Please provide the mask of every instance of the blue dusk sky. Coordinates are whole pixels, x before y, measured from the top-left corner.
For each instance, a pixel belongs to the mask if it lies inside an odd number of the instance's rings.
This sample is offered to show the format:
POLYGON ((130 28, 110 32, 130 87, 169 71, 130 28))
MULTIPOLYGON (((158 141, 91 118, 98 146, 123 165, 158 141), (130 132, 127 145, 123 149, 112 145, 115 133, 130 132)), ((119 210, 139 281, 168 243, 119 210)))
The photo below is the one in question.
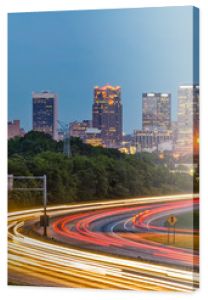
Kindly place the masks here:
POLYGON ((198 13, 191 7, 167 7, 163 8, 147 8, 107 10, 51 12, 39 13, 23 13, 9 14, 8 21, 9 32, 8 37, 9 78, 8 97, 9 120, 20 119, 22 126, 27 130, 32 129, 32 92, 47 90, 57 93, 58 97, 58 118, 65 122, 92 118, 93 86, 102 86, 107 83, 121 86, 123 109, 123 124, 125 133, 130 133, 135 129, 141 128, 142 116, 142 92, 170 92, 172 96, 172 120, 176 120, 177 114, 177 91, 179 85, 197 83, 198 79, 198 70, 193 76, 193 69, 198 67, 198 48, 193 49, 193 31, 197 32, 195 38, 196 46, 198 42, 198 13), (193 17, 194 13, 197 21, 193 25, 193 17), (195 65, 193 61, 193 52, 195 57, 195 65))

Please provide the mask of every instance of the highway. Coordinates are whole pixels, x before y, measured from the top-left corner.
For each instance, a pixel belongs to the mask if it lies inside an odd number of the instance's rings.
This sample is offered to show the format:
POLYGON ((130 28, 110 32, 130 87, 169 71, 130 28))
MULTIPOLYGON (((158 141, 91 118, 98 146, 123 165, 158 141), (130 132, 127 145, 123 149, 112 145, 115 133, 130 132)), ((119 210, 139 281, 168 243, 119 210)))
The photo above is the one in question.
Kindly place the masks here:
MULTIPOLYGON (((190 249, 184 249, 162 244, 146 239, 145 236, 150 233, 160 233, 167 234, 167 229, 164 225, 164 221, 170 213, 181 214, 186 211, 192 210, 198 207, 198 197, 191 195, 180 195, 176 196, 155 197, 108 201, 103 201, 85 204, 55 206, 48 209, 51 221, 48 230, 48 238, 42 238, 38 222, 42 209, 27 210, 9 213, 8 220, 8 254, 9 282, 15 284, 70 287, 77 287, 111 289, 153 290, 166 291, 181 291, 186 292, 194 290, 198 285, 198 253, 190 249), (139 212, 140 216, 138 223, 133 225, 133 216, 139 212)), ((176 228, 176 234, 193 235, 193 230, 185 228, 176 228)))

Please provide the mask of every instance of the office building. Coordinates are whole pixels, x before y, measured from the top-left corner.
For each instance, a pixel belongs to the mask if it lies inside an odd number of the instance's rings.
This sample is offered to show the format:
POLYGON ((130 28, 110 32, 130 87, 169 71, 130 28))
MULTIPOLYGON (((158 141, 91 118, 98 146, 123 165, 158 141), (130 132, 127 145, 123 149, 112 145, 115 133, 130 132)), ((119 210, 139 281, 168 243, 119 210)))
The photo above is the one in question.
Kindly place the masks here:
POLYGON ((155 131, 139 130, 135 130, 134 133, 135 139, 135 143, 136 151, 139 152, 157 152, 172 151, 173 149, 173 135, 171 130, 162 131, 158 131, 154 130, 155 131))
POLYGON ((25 130, 20 127, 20 120, 12 120, 14 121, 9 121, 8 124, 8 139, 10 139, 16 137, 20 137, 24 136, 25 132, 23 131, 25 130))
POLYGON ((176 153, 183 155, 187 155, 198 154, 199 150, 199 85, 185 85, 179 87, 178 94, 178 118, 177 122, 178 126, 177 132, 176 147, 176 153))
POLYGON ((57 125, 58 127, 57 121, 58 123, 57 114, 57 95, 53 93, 45 91, 43 92, 37 93, 33 93, 32 95, 33 107, 33 130, 43 132, 52 136, 53 139, 57 140, 57 125))
POLYGON ((167 93, 143 93, 142 98, 142 126, 143 130, 152 131, 156 130, 160 131, 165 130, 170 130, 171 128, 171 94, 167 93))
POLYGON ((85 132, 85 136, 83 141, 87 144, 89 144, 94 147, 99 146, 103 147, 103 140, 101 136, 101 130, 100 130, 96 128, 87 128, 85 132))
POLYGON ((94 128, 98 128, 101 132, 101 137, 103 141, 104 147, 113 148, 119 148, 121 144, 122 140, 122 109, 121 94, 121 90, 120 86, 113 87, 108 84, 102 87, 94 87, 94 98, 92 118, 92 124, 94 128))
POLYGON ((92 121, 90 120, 84 120, 79 122, 77 121, 71 122, 69 125, 69 130, 70 136, 74 137, 78 137, 82 139, 86 138, 85 137, 86 130, 91 127, 92 127, 92 121))

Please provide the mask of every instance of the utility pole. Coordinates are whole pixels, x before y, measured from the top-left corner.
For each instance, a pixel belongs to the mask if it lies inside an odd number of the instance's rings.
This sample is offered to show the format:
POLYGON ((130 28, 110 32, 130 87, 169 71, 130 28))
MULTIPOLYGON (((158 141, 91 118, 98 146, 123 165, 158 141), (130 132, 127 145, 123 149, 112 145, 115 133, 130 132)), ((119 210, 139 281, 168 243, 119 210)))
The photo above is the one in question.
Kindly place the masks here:
POLYGON ((47 178, 45 174, 43 177, 43 198, 44 214, 44 236, 47 236, 47 229, 48 223, 47 208, 47 178))
POLYGON ((59 121, 58 122, 58 123, 60 126, 63 132, 63 153, 68 157, 72 156, 71 155, 71 151, 70 138, 69 125, 64 123, 65 122, 59 121))

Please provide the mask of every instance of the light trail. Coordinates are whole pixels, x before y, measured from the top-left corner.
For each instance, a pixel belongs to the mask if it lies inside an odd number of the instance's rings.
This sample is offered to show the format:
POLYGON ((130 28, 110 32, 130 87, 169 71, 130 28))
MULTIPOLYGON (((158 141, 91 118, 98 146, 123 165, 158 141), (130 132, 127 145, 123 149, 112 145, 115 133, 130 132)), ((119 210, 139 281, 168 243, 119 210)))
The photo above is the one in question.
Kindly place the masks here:
MULTIPOLYGON (((118 223, 114 223, 108 233, 102 232, 102 228, 98 228, 95 233, 91 228, 91 224, 97 220, 106 219, 108 223, 108 217, 110 217, 129 212, 135 212, 141 209, 149 209, 148 213, 141 215, 141 220, 138 227, 143 229, 147 227, 155 230, 167 232, 167 228, 155 226, 146 225, 146 220, 154 215, 158 215, 162 212, 173 211, 180 208, 183 209, 188 207, 192 207, 192 203, 198 203, 198 199, 194 200, 185 200, 178 202, 174 202, 157 207, 145 206, 142 205, 131 208, 122 208, 106 210, 102 210, 97 212, 83 213, 75 214, 61 218, 52 224, 54 232, 69 239, 73 239, 83 243, 97 245, 103 247, 111 247, 113 246, 121 248, 125 248, 138 249, 138 254, 142 251, 151 251, 152 258, 155 257, 158 262, 158 256, 165 258, 165 257, 169 260, 181 262, 184 266, 190 265, 192 268, 194 260, 195 265, 198 265, 198 256, 193 254, 193 251, 174 248, 170 246, 164 246, 160 244, 152 243, 145 243, 145 239, 140 239, 140 242, 136 242, 120 236, 119 234, 115 233, 113 229, 118 223), (73 227, 68 226, 73 223, 75 223, 73 227)), ((184 230, 178 229, 177 232, 183 232, 184 230)))
MULTIPOLYGON (((169 266, 159 265, 148 262, 144 262, 137 260, 117 257, 112 255, 95 253, 96 252, 84 249, 75 249, 69 245, 65 246, 46 240, 27 236, 23 230, 25 222, 37 220, 42 212, 42 208, 33 210, 21 211, 10 213, 8 219, 9 223, 8 228, 8 252, 9 250, 8 258, 9 274, 19 274, 18 281, 24 283, 28 277, 31 278, 30 284, 36 284, 36 280, 41 280, 44 286, 44 281, 56 286, 101 288, 110 289, 153 290, 192 291, 198 284, 198 274, 187 270, 169 266)), ((127 205, 158 203, 166 201, 166 197, 153 197, 149 198, 133 199, 114 201, 105 201, 81 205, 68 205, 52 207, 48 210, 53 217, 68 213, 75 213, 82 214, 92 210, 101 209, 117 208, 127 205)), ((179 201, 192 198, 194 195, 184 195, 180 196, 167 196, 167 202, 179 201)))

